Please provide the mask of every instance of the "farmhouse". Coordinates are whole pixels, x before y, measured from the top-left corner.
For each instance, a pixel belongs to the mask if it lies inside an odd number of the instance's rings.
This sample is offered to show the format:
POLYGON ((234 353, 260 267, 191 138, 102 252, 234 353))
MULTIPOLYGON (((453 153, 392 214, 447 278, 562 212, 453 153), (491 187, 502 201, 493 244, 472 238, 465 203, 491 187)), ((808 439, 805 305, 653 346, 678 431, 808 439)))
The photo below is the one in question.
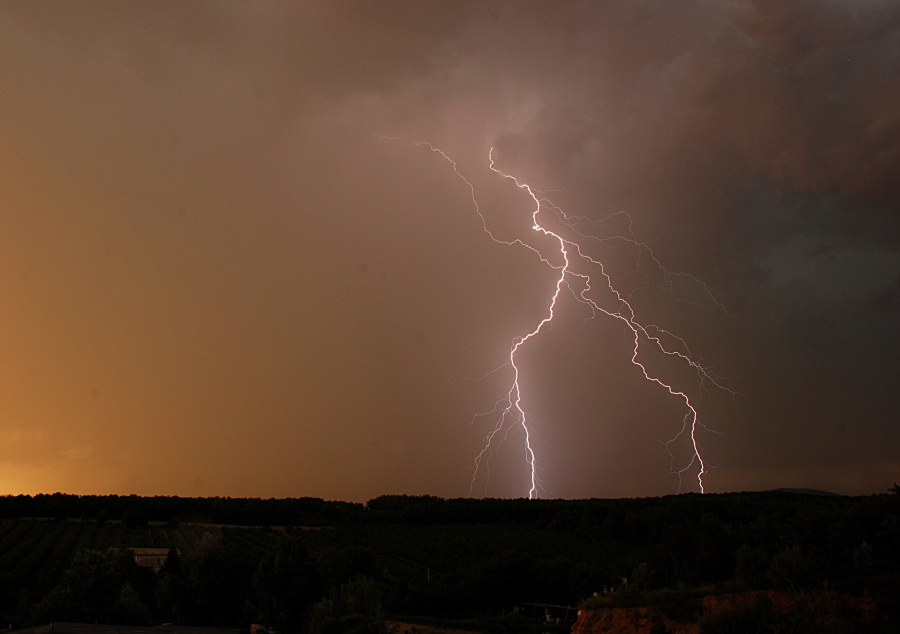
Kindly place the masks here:
MULTIPOLYGON (((152 568, 154 573, 158 573, 164 566, 169 552, 169 548, 130 548, 134 558, 135 563, 140 566, 152 568)), ((180 551, 174 551, 180 555, 180 551)))

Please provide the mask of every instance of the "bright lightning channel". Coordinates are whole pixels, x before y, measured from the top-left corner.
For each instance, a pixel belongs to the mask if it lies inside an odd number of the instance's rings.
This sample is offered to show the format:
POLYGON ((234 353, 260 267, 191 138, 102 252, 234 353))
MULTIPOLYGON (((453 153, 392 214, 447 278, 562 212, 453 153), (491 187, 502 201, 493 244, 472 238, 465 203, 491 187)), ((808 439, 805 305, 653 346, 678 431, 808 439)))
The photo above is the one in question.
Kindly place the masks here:
POLYGON ((598 224, 586 218, 569 216, 528 184, 501 170, 495 164, 493 147, 488 154, 488 167, 495 174, 510 181, 530 198, 533 206, 531 213, 532 230, 548 238, 559 257, 556 264, 537 247, 521 239, 505 240, 498 238, 490 229, 487 220, 478 203, 474 186, 460 171, 456 162, 440 149, 427 142, 417 142, 448 161, 456 175, 469 189, 471 200, 485 233, 496 243, 510 246, 517 245, 531 250, 557 274, 546 313, 531 329, 512 340, 507 361, 489 375, 507 366, 512 369, 512 379, 504 397, 497 401, 491 411, 479 413, 476 417, 495 415, 497 420, 486 436, 484 447, 475 458, 470 493, 490 457, 496 444, 506 438, 511 430, 517 427, 524 433, 525 460, 529 471, 529 500, 538 497, 540 489, 537 459, 532 442, 532 425, 522 401, 518 355, 522 348, 544 331, 553 322, 558 302, 565 288, 579 302, 590 308, 594 316, 601 314, 620 321, 632 335, 631 363, 639 368, 645 380, 657 385, 681 402, 685 410, 681 428, 665 445, 670 457, 670 473, 678 476, 680 485, 682 476, 693 469, 700 492, 705 493, 704 477, 708 472, 708 464, 702 455, 698 434, 702 430, 718 433, 701 423, 697 407, 688 394, 652 372, 641 359, 642 348, 647 347, 681 362, 697 374, 703 388, 710 384, 733 395, 732 391, 718 383, 708 369, 693 360, 685 340, 662 328, 638 321, 629 299, 618 290, 603 264, 586 253, 581 243, 589 241, 621 241, 638 248, 663 272, 665 280, 676 297, 674 281, 679 276, 687 277, 699 286, 713 303, 727 315, 723 306, 715 299, 707 286, 690 276, 670 273, 660 263, 647 244, 634 238, 630 217, 628 234, 602 240, 581 232, 578 226, 598 224), (676 469, 672 445, 685 436, 689 437, 690 459, 686 465, 676 469), (603 307, 592 295, 595 283, 603 285, 615 299, 611 308, 603 307), (575 237, 565 237, 540 219, 547 214, 575 237), (600 272, 593 275, 573 268, 573 261, 583 265, 585 269, 600 272))

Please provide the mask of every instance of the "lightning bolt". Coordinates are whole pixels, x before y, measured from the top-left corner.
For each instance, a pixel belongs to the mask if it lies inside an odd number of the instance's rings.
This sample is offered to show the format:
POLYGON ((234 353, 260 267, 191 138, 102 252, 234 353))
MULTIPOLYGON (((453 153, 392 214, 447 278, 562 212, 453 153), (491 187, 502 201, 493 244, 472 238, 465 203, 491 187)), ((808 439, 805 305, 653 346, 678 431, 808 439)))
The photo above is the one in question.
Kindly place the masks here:
POLYGON ((485 232, 494 243, 528 249, 556 274, 545 314, 528 330, 512 339, 507 360, 484 377, 509 367, 513 376, 505 393, 489 411, 476 414, 473 420, 492 415, 495 422, 486 436, 483 448, 475 458, 470 493, 498 443, 507 438, 511 430, 518 428, 524 433, 524 456, 530 475, 528 494, 530 499, 537 498, 541 489, 531 420, 523 403, 518 355, 520 351, 552 324, 561 297, 565 292, 590 310, 591 318, 601 315, 619 321, 630 335, 631 363, 638 368, 646 381, 656 385, 681 403, 685 411, 680 430, 664 444, 670 458, 670 474, 678 477, 680 491, 682 475, 694 471, 700 493, 705 492, 704 478, 708 472, 708 464, 701 451, 699 436, 701 430, 719 434, 701 422, 696 404, 688 393, 650 370, 643 357, 652 351, 674 360, 695 373, 703 390, 711 386, 735 395, 714 377, 709 369, 694 360, 685 341, 662 327, 638 321, 630 296, 647 286, 634 288, 628 296, 620 292, 602 261, 590 255, 587 246, 592 242, 608 247, 629 246, 638 250, 639 255, 634 274, 640 270, 641 258, 646 257, 661 271, 673 297, 679 301, 696 303, 678 295, 676 282, 681 278, 689 279, 700 288, 710 302, 729 316, 707 286, 689 275, 670 272, 664 268, 647 243, 636 239, 631 218, 624 212, 618 212, 598 222, 583 216, 569 216, 532 186, 499 169, 495 163, 493 147, 488 154, 488 167, 496 176, 509 180, 530 199, 532 228, 550 248, 552 255, 545 255, 545 250, 523 239, 503 240, 493 233, 478 202, 473 184, 462 174, 457 163, 440 149, 427 142, 417 142, 416 146, 425 147, 445 160, 469 191, 471 202, 485 232), (628 228, 623 234, 600 238, 587 232, 620 214, 628 220, 628 228), (686 464, 677 468, 673 445, 686 436, 692 454, 686 464), (606 296, 608 301, 601 303, 600 295, 606 296))

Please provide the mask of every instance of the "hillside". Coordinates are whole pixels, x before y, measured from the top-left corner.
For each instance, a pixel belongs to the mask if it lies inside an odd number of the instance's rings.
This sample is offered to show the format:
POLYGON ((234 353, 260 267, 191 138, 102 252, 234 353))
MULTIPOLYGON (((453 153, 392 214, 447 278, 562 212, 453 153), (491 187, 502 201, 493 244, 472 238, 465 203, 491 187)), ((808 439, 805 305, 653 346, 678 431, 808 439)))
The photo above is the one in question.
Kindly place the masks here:
POLYGON ((597 593, 585 606, 630 608, 666 602, 678 593, 676 603, 726 593, 771 589, 795 594, 824 588, 853 593, 895 586, 900 562, 900 496, 893 494, 862 497, 814 496, 769 492, 620 500, 446 500, 432 497, 384 496, 363 505, 310 499, 282 500, 48 495, 0 497, 0 618, 19 627, 54 620, 244 626, 257 621, 288 631, 307 629, 316 619, 341 624, 363 597, 373 618, 484 632, 549 631, 546 625, 513 613, 521 604, 577 606, 597 593), (151 547, 178 551, 158 574, 136 565, 126 549, 151 547), (108 585, 86 583, 86 578, 102 579, 108 585))

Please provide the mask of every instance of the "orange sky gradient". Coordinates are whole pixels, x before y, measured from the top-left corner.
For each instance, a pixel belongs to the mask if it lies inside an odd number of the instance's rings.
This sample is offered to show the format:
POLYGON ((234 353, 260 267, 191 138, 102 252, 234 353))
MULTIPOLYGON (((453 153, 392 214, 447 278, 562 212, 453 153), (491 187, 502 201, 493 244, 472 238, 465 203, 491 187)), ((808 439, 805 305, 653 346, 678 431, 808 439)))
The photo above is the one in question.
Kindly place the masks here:
MULTIPOLYGON (((502 364, 510 342, 545 311, 553 274, 528 252, 491 243, 450 165, 415 142, 430 141, 452 155, 476 187, 498 232, 529 231, 528 202, 486 169, 491 146, 504 169, 529 180, 572 213, 596 220, 623 209, 664 266, 702 280, 732 317, 707 302, 678 302, 659 289, 633 291, 645 319, 677 332, 735 395, 698 389, 695 376, 673 375, 698 394, 702 419, 719 433, 703 432, 711 492, 803 486, 853 494, 885 492, 900 477, 897 368, 900 361, 900 194, 895 173, 900 162, 900 8, 892 3, 650 2, 160 2, 146 3, 7 0, 0 10, 0 494, 41 493, 302 497, 363 501, 387 493, 527 497, 521 438, 513 434, 491 460, 490 478, 469 484, 489 423, 472 419, 502 395, 502 376, 474 382, 502 364)), ((663 445, 678 430, 684 411, 667 395, 640 380, 619 325, 585 318, 571 302, 561 309, 566 319, 522 355, 526 400, 534 414, 543 498, 663 495, 680 490, 663 445)), ((611 263, 627 283, 631 261, 611 263)))

